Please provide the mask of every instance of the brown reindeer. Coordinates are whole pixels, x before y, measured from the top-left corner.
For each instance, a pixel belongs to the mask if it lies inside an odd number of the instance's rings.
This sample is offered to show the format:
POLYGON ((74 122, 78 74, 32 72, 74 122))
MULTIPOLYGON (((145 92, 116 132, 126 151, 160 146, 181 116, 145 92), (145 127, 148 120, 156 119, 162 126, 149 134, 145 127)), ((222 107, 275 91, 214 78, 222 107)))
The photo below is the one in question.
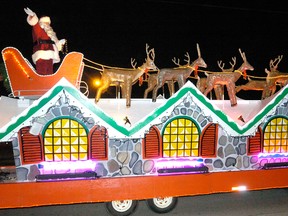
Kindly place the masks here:
POLYGON ((146 46, 146 51, 147 57, 142 65, 137 68, 136 67, 129 69, 131 68, 119 68, 107 67, 103 67, 103 70, 101 80, 101 85, 98 90, 95 99, 96 102, 98 102, 100 98, 102 93, 106 91, 109 86, 117 84, 118 85, 122 88, 122 93, 123 93, 122 97, 126 98, 126 107, 130 107, 131 105, 131 97, 132 85, 137 82, 139 78, 143 75, 144 72, 146 72, 151 69, 152 70, 158 70, 158 69, 154 63, 155 55, 154 49, 149 50, 149 47, 147 43, 146 46))
POLYGON ((282 87, 288 84, 288 73, 284 73, 279 71, 278 69, 278 65, 282 59, 283 57, 283 55, 279 55, 278 57, 273 60, 270 60, 270 65, 269 63, 270 68, 270 72, 267 68, 265 68, 265 72, 268 74, 267 77, 267 88, 265 89, 267 97, 268 96, 273 95, 276 91, 277 84, 278 85, 282 87))
POLYGON ((153 90, 152 101, 155 102, 158 90, 160 88, 167 82, 165 81, 177 81, 178 85, 180 89, 185 83, 187 79, 193 71, 199 67, 204 67, 206 69, 207 65, 201 56, 199 45, 197 43, 198 58, 190 64, 190 58, 191 57, 187 56, 188 60, 186 65, 182 66, 175 61, 174 63, 178 64, 179 67, 173 68, 164 68, 159 70, 157 76, 157 85, 153 90))
POLYGON ((218 72, 209 74, 205 74, 207 75, 207 87, 204 92, 204 95, 207 96, 210 91, 217 85, 222 85, 222 86, 226 85, 227 90, 231 105, 231 106, 235 106, 237 105, 237 101, 235 93, 235 82, 241 77, 242 73, 246 73, 246 70, 254 70, 253 66, 251 66, 247 60, 244 52, 243 51, 242 53, 240 48, 239 51, 243 60, 242 64, 238 69, 233 72, 218 72))
MULTIPOLYGON (((236 57, 232 57, 232 61, 234 62, 229 62, 231 66, 231 68, 227 68, 227 69, 224 68, 225 64, 224 62, 222 65, 222 60, 218 61, 217 62, 218 65, 222 72, 233 72, 236 64, 236 57)), ((207 77, 201 77, 201 79, 198 75, 196 86, 202 93, 204 93, 206 88, 207 88, 207 77)), ((214 89, 215 95, 217 100, 219 100, 223 99, 224 95, 224 86, 220 85, 215 85, 214 89)))

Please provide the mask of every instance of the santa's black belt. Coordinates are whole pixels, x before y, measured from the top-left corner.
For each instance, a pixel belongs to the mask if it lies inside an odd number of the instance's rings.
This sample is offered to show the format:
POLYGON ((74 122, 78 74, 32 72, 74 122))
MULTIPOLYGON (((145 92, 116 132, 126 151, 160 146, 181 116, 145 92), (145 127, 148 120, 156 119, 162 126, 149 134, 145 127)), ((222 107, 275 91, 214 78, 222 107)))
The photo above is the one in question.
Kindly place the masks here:
POLYGON ((55 44, 54 41, 50 40, 38 40, 33 43, 34 46, 40 44, 55 44))

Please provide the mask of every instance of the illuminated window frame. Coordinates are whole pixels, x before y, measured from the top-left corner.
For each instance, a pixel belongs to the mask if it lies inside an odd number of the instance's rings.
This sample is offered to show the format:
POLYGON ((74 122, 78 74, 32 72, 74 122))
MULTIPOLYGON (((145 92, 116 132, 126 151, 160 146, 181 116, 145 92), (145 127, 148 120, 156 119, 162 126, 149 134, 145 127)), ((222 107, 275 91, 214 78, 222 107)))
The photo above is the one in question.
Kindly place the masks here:
POLYGON ((67 161, 88 160, 88 136, 87 129, 76 119, 68 117, 53 119, 53 121, 49 122, 43 131, 43 152, 45 161, 67 161))
POLYGON ((287 153, 288 151, 288 118, 284 116, 277 116, 269 121, 265 126, 263 129, 263 138, 262 153, 287 153))
POLYGON ((200 139, 199 129, 198 125, 190 118, 184 117, 177 117, 168 122, 163 128, 162 133, 162 146, 163 158, 167 158, 172 157, 172 158, 185 157, 198 157, 200 153, 199 148, 199 137, 200 139))

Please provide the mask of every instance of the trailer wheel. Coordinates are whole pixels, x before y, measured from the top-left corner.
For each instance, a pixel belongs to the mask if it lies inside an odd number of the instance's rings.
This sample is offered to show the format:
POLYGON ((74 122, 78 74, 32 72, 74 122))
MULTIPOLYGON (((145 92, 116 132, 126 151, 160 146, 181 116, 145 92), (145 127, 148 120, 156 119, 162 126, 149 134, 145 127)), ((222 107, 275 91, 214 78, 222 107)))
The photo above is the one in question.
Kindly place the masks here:
POLYGON ((166 213, 171 211, 176 207, 178 199, 177 197, 166 197, 162 198, 158 198, 148 199, 147 202, 148 205, 151 210, 157 213, 166 213))
POLYGON ((126 216, 130 215, 135 212, 136 209, 138 205, 138 201, 136 200, 118 200, 120 201, 115 201, 107 202, 106 204, 106 208, 109 213, 114 216, 126 216))

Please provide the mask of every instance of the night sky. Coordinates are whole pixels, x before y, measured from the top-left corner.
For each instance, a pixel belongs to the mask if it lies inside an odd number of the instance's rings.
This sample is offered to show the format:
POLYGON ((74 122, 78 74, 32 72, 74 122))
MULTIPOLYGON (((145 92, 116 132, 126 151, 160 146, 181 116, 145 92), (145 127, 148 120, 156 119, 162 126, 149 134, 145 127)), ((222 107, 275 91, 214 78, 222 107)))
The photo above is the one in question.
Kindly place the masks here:
MULTIPOLYGON (((159 68, 175 66, 171 59, 175 57, 181 59, 184 65, 184 53, 189 52, 192 61, 197 58, 196 42, 200 45, 201 53, 208 66, 207 71, 219 71, 217 61, 221 60, 226 63, 224 67, 230 67, 229 62, 234 55, 237 59, 236 69, 243 63, 238 50, 240 47, 246 54, 247 60, 256 69, 252 72, 248 70, 248 75, 259 76, 266 76, 265 68, 269 68, 269 61, 280 55, 285 55, 279 65, 279 71, 287 72, 288 58, 287 52, 288 44, 288 11, 283 1, 251 0, 247 1, 223 0, 145 0, 114 0, 50 1, 1 0, 1 7, 0 22, 2 27, 0 45, 1 50, 8 46, 16 47, 31 63, 32 45, 31 27, 26 22, 27 16, 23 9, 28 7, 35 12, 39 17, 43 15, 51 16, 51 24, 59 39, 65 38, 68 42, 68 51, 77 51, 83 53, 84 57, 92 61, 106 65, 131 68, 130 61, 131 57, 135 58, 139 66, 143 63, 146 56, 145 49, 145 43, 149 44, 151 48, 155 48, 155 63, 159 68)), ((89 85, 93 78, 99 76, 98 71, 85 67, 83 78, 89 85)), ((137 83, 133 88, 134 97, 142 97, 145 89, 145 85, 140 88, 137 83)), ((91 87, 90 93, 93 98, 96 90, 91 87)), ((241 98, 245 98, 248 92, 242 92, 241 98)), ((56 63, 55 68, 60 65, 56 63)))

